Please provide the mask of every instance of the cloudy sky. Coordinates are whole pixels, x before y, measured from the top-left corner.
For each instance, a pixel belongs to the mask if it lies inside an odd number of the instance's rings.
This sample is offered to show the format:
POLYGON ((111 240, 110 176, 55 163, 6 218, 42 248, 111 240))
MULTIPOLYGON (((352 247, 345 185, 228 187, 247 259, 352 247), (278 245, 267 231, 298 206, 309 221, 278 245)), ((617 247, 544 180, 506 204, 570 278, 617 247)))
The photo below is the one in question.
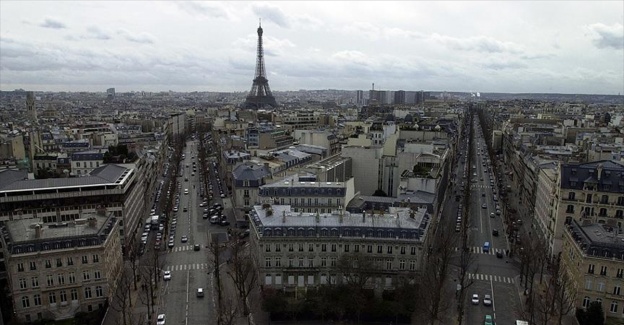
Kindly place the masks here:
POLYGON ((450 91, 580 93, 611 94, 624 93, 624 1, 530 2, 526 1, 482 2, 463 1, 417 2, 327 2, 222 2, 32 1, 4 1, 0 2, 0 90, 20 89, 51 91, 103 91, 110 86, 120 91, 250 91, 255 67, 258 19, 262 18, 266 67, 271 90, 325 89, 368 90, 373 82, 379 90, 445 90, 450 91))

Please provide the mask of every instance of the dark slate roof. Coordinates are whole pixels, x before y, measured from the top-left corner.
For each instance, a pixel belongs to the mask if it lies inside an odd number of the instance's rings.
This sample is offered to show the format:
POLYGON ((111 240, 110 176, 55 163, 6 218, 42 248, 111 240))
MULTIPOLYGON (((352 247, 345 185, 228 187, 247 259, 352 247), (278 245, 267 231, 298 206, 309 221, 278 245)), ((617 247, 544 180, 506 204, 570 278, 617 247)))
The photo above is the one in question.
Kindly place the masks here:
POLYGON ((597 190, 603 192, 620 193, 624 193, 624 164, 617 161, 605 160, 579 164, 568 164, 562 165, 561 172, 561 189, 568 189, 582 190, 585 185, 597 186, 597 190), (598 170, 601 165, 603 171, 598 176, 598 170))
POLYGON ((103 160, 104 155, 103 153, 95 152, 76 152, 78 153, 73 153, 71 157, 73 161, 74 160, 86 161, 93 160, 103 160))
POLYGON ((20 178, 15 176, 5 176, 0 172, 0 191, 12 191, 49 188, 70 187, 76 187, 92 185, 105 185, 117 182, 128 169, 114 164, 108 164, 97 168, 92 171, 90 176, 70 178, 29 179, 20 178))
POLYGON ((233 178, 238 181, 243 181, 260 180, 269 175, 270 175, 270 171, 266 166, 262 166, 252 163, 244 163, 236 166, 232 172, 233 174, 233 178))

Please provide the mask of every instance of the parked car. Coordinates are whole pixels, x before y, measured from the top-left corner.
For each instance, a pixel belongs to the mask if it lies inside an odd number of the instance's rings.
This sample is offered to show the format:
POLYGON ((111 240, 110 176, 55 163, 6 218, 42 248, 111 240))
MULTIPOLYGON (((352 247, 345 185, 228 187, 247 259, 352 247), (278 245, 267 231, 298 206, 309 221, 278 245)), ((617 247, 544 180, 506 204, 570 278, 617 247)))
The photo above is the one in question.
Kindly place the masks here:
POLYGON ((165 325, 165 314, 159 314, 157 317, 157 323, 155 324, 160 325, 165 325))
POLYGON ((485 295, 484 296, 483 301, 483 305, 487 306, 491 306, 492 304, 491 295, 487 294, 485 295))

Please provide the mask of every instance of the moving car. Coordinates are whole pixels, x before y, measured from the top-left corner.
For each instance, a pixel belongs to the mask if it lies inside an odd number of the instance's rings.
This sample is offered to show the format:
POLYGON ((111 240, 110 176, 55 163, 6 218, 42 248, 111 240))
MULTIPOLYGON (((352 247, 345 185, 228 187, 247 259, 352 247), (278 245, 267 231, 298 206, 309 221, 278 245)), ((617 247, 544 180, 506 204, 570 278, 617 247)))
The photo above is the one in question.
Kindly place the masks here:
POLYGON ((181 241, 182 243, 186 243, 188 241, 188 237, 185 235, 181 237, 181 241))
POLYGON ((163 279, 166 280, 171 280, 171 271, 165 271, 164 274, 163 279))
POLYGON ((201 246, 199 244, 195 244, 194 247, 194 251, 199 251, 201 246))
POLYGON ((165 325, 165 314, 159 314, 157 317, 157 323, 155 324, 160 325, 165 325))
POLYGON ((474 305, 478 305, 480 303, 480 299, 478 293, 477 295, 476 293, 472 295, 471 302, 474 305))
POLYGON ((196 296, 202 298, 200 297, 204 297, 204 293, 203 288, 197 288, 197 291, 196 296))
POLYGON ((484 296, 483 301, 483 305, 487 306, 491 306, 492 304, 491 295, 487 294, 485 295, 484 296))
POLYGON ((494 325, 493 320, 491 315, 485 315, 484 325, 494 325))

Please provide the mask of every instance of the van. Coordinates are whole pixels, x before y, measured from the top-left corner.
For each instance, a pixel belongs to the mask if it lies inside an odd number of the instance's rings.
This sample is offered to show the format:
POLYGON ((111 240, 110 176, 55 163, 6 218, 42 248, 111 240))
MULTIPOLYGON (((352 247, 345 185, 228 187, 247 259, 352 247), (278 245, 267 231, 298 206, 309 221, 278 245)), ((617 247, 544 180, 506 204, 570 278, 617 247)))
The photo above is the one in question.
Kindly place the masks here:
POLYGON ((196 296, 200 298, 203 297, 204 297, 204 293, 203 288, 197 288, 196 296))
POLYGON ((485 242, 483 246, 483 252, 485 253, 489 253, 490 249, 490 242, 485 242))

